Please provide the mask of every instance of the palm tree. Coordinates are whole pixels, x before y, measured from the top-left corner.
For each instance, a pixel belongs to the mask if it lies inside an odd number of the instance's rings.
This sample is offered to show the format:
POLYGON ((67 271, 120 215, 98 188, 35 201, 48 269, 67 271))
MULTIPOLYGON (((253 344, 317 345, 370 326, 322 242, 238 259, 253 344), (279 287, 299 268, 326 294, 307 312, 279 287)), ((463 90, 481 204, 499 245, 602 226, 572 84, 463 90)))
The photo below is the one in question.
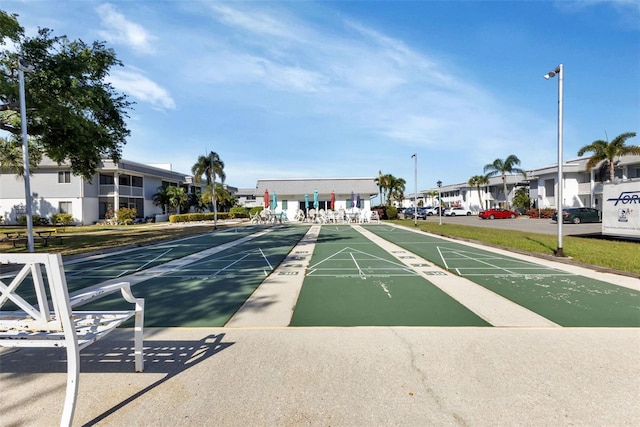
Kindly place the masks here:
POLYGON ((483 175, 476 175, 469 178, 468 185, 472 187, 476 187, 478 194, 480 206, 480 210, 483 210, 483 201, 482 199, 480 187, 483 185, 487 185, 489 183, 489 179, 487 176, 483 175))
POLYGON ((178 214, 181 214, 180 209, 181 205, 187 201, 188 196, 184 188, 175 186, 169 186, 166 190, 166 195, 167 193, 169 205, 176 209, 178 214))
POLYGON ((406 181, 402 178, 397 178, 392 175, 389 175, 388 182, 389 184, 387 198, 387 205, 391 205, 391 200, 392 198, 397 201, 402 201, 404 198, 404 193, 406 185, 406 181))
POLYGON ((393 180, 397 179, 393 175, 389 174, 382 175, 379 171, 379 177, 374 180, 378 185, 381 192, 380 194, 381 196, 380 202, 382 205, 382 199, 386 199, 388 204, 391 197, 390 192, 392 186, 393 180))
POLYGON ((374 179, 374 181, 377 185, 379 190, 379 195, 380 205, 382 202, 382 176, 383 178, 382 172, 380 169, 379 172, 378 177, 374 179))
MULTIPOLYGON (((224 163, 218 154, 212 151, 206 156, 199 156, 197 162, 193 165, 192 170, 195 182, 201 182, 203 174, 204 176, 205 174, 207 186, 211 186, 215 182, 216 175, 220 177, 221 181, 224 183, 226 176, 224 172, 224 163)), ((214 216, 214 228, 217 228, 217 203, 218 199, 217 197, 212 201, 214 216)))
POLYGON ((627 139, 636 136, 636 132, 627 132, 619 135, 613 139, 610 143, 603 140, 597 140, 579 149, 578 156, 582 156, 589 151, 594 153, 589 159, 586 165, 586 170, 589 171, 602 161, 608 162, 609 168, 610 181, 613 182, 615 177, 615 158, 627 155, 640 155, 640 146, 630 145, 625 145, 627 139))
POLYGON ((159 186, 157 191, 152 197, 153 202, 158 206, 162 206, 163 213, 167 213, 167 207, 169 204, 169 197, 167 193, 167 186, 159 186))
POLYGON ((195 182, 201 182, 204 175, 207 186, 216 181, 214 177, 219 176, 223 184, 226 179, 226 175, 224 172, 224 163, 220 158, 218 154, 214 152, 210 152, 209 155, 203 156, 199 156, 197 161, 193 166, 191 170, 194 175, 195 182))
POLYGON ((438 201, 441 205, 441 201, 438 199, 439 193, 437 190, 434 190, 430 192, 425 193, 428 198, 429 196, 433 203, 437 198, 438 200, 438 201))
POLYGON ((495 159, 493 163, 484 166, 484 171, 487 177, 501 175, 507 208, 509 207, 509 202, 507 192, 506 177, 507 173, 522 173, 526 179, 526 171, 516 167, 521 163, 517 156, 513 155, 509 155, 506 159, 495 159))

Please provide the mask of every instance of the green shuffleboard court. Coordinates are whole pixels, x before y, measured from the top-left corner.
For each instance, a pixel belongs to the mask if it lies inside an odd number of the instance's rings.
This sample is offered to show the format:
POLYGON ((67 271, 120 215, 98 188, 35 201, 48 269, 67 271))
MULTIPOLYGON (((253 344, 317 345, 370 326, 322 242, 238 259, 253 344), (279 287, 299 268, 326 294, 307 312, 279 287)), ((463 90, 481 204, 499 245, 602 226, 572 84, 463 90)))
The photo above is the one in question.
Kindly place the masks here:
MULTIPOLYGON (((274 227, 263 235, 175 269, 171 269, 158 276, 134 285, 133 291, 136 296, 145 298, 145 327, 220 327, 224 325, 260 284, 281 262, 307 231, 309 227, 274 227)), ((115 309, 114 299, 110 299, 87 307, 90 309, 115 309)))
POLYGON ((388 253, 347 225, 323 225, 311 259, 291 322, 291 326, 490 326, 485 321, 406 266, 400 263, 388 253))
POLYGON ((573 327, 640 327, 640 292, 534 263, 453 242, 424 233, 419 233, 392 226, 375 227, 369 226, 367 230, 456 274, 482 286, 562 326, 573 327))
POLYGON ((65 263, 65 272, 69 293, 107 280, 121 277, 139 272, 180 258, 245 237, 261 230, 257 227, 236 227, 227 229, 143 247, 130 250, 92 257, 76 263, 65 263))

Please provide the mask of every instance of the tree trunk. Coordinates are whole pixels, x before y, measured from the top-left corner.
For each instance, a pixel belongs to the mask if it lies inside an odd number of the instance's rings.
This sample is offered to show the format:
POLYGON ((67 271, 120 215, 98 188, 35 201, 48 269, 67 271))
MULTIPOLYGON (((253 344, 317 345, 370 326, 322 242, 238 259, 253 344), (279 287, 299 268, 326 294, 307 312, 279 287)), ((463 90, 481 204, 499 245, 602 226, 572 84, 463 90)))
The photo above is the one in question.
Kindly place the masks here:
POLYGON ((610 182, 612 182, 613 184, 615 177, 615 164, 612 158, 609 162, 610 174, 610 182))
POLYGON ((509 209, 510 206, 508 198, 507 189, 506 179, 506 175, 502 175, 503 184, 503 188, 505 197, 505 202, 506 204, 505 209, 509 209))

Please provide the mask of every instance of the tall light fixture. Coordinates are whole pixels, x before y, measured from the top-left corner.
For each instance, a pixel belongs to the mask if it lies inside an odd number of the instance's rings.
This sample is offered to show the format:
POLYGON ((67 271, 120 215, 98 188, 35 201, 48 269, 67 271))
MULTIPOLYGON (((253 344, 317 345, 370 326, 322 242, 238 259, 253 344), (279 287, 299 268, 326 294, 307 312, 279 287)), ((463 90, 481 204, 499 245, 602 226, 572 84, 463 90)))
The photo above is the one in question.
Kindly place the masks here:
POLYGON ((562 63, 543 77, 548 80, 557 75, 558 77, 558 134, 557 138, 558 142, 558 163, 557 170, 558 168, 557 184, 558 188, 557 195, 557 247, 555 255, 559 257, 564 257, 563 248, 563 238, 562 234, 563 220, 563 76, 563 64, 562 63))
POLYGON ((412 158, 414 158, 414 181, 415 185, 414 200, 414 226, 417 226, 417 153, 412 154, 412 158))
POLYGON ((25 71, 31 71, 31 67, 26 62, 23 58, 18 58, 19 89, 20 101, 21 124, 23 151, 23 161, 25 188, 25 196, 27 223, 27 240, 29 252, 34 252, 33 225, 32 216, 32 201, 30 185, 30 176, 27 127, 26 108, 25 86, 24 75, 25 71))
POLYGON ((441 191, 442 181, 438 180, 437 182, 438 190, 438 207, 439 221, 439 225, 442 225, 442 208, 441 195, 441 191))
POLYGON ((215 181, 214 158, 214 153, 212 150, 210 153, 210 167, 212 186, 212 200, 214 216, 214 230, 217 230, 217 206, 215 194, 215 181))

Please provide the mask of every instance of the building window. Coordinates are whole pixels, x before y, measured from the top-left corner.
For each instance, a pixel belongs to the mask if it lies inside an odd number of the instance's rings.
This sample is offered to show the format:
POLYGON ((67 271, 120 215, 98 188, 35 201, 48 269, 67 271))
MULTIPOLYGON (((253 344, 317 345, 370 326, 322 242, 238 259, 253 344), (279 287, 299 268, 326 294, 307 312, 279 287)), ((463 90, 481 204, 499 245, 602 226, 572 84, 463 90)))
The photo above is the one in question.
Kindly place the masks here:
POLYGON ((70 214, 72 211, 72 202, 59 202, 59 206, 58 209, 59 213, 64 214, 70 214))
POLYGON ((132 176, 131 178, 132 184, 130 184, 134 187, 143 187, 143 178, 138 176, 132 176))
POLYGON ((545 193, 546 197, 554 197, 555 195, 555 181, 553 180, 545 180, 544 183, 545 193))
POLYGON ((113 185, 114 183, 114 176, 112 175, 108 175, 100 174, 99 179, 101 185, 113 185))
POLYGON ((59 171, 58 174, 58 183, 70 183, 71 179, 70 181, 71 174, 70 171, 59 171))
POLYGON ((128 175, 120 175, 119 178, 119 185, 126 186, 130 186, 130 176, 128 175))

